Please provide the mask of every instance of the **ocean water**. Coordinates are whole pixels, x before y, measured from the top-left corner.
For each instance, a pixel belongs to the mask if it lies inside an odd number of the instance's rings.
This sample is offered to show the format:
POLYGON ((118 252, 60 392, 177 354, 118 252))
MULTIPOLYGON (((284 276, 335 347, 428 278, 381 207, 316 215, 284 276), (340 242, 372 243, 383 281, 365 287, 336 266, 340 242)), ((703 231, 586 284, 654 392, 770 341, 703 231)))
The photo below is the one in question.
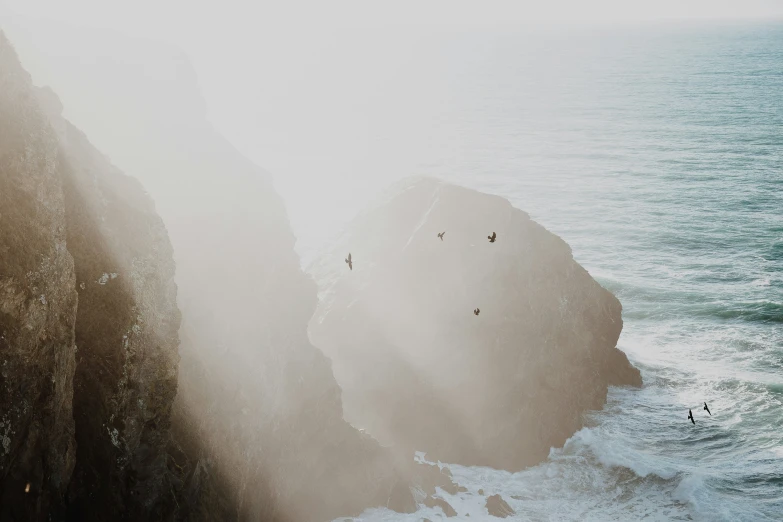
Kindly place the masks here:
MULTIPOLYGON (((454 35, 422 49, 421 60, 438 65, 421 90, 435 82, 447 99, 422 117, 413 106, 408 116, 416 130, 409 143, 427 144, 411 154, 409 174, 430 174, 503 196, 571 244, 576 259, 623 303, 624 329, 618 345, 643 374, 643 389, 611 388, 605 409, 586 415, 586 426, 561 448, 553 448, 546 462, 518 473, 448 464, 457 482, 470 490, 457 496, 443 495, 459 513, 457 521, 488 517, 478 489, 501 494, 516 511, 518 520, 783 520, 783 23, 750 23, 659 26, 550 33, 535 36, 514 33, 454 35), (691 407, 697 425, 685 419, 691 407), (701 409, 707 400, 713 416, 701 409)), ((443 512, 426 508, 407 516, 383 509, 367 510, 357 521, 437 520, 443 512)), ((407 155, 403 141, 393 140, 398 155, 407 155)))

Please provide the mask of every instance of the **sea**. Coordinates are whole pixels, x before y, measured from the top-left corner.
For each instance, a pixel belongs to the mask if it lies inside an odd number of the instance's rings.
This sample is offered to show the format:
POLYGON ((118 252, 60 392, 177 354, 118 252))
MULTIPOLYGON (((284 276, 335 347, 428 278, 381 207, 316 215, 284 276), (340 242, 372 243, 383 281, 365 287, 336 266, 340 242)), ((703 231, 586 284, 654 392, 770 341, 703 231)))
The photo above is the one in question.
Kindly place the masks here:
MULTIPOLYGON (((459 513, 452 520, 487 520, 486 496, 499 493, 515 511, 514 520, 549 521, 783 521, 783 21, 661 22, 596 26, 447 28, 355 29, 299 44, 300 55, 286 46, 248 46, 243 52, 260 53, 253 61, 213 52, 224 74, 210 74, 204 55, 192 55, 213 121, 241 151, 269 170, 286 203, 304 268, 374 196, 401 178, 425 174, 504 197, 570 244, 575 259, 622 302, 624 326, 618 345, 642 372, 642 388, 610 388, 605 408, 585 414, 585 426, 540 464, 517 473, 441 462, 468 491, 442 497, 459 513), (285 58, 276 70, 270 59, 278 54, 285 58), (686 418, 691 408, 696 424, 686 418)), ((73 78, 73 88, 45 77, 40 67, 35 81, 52 84, 65 101, 66 112, 103 150, 113 150, 87 118, 92 100, 78 95, 84 78, 73 78)), ((405 515, 385 509, 369 509, 353 520, 364 522, 438 520, 446 517, 440 508, 423 508, 405 515)), ((29 68, 35 64, 32 43, 22 57, 29 68)), ((21 47, 25 31, 17 31, 14 40, 21 47)))
MULTIPOLYGON (((488 519, 485 496, 499 493, 516 512, 513 520, 660 520, 761 521, 783 520, 783 22, 760 21, 737 23, 642 24, 636 27, 454 33, 429 40, 407 58, 419 74, 414 86, 391 82, 390 90, 409 88, 405 100, 395 100, 395 93, 380 95, 404 121, 402 134, 371 126, 363 146, 380 154, 369 159, 377 165, 391 161, 396 166, 378 186, 409 174, 430 175, 505 197, 571 245, 575 259, 622 302, 624 326, 618 345, 643 374, 643 388, 610 388, 605 408, 585 414, 585 426, 539 465, 517 472, 444 463, 467 492, 441 495, 459 512, 453 520, 488 519), (691 408, 696 424, 686 418, 691 408)), ((354 521, 412 521, 446 518, 440 508, 422 508, 412 515, 372 508, 354 521)), ((291 211, 305 260, 308 252, 307 218, 292 204, 291 211)))

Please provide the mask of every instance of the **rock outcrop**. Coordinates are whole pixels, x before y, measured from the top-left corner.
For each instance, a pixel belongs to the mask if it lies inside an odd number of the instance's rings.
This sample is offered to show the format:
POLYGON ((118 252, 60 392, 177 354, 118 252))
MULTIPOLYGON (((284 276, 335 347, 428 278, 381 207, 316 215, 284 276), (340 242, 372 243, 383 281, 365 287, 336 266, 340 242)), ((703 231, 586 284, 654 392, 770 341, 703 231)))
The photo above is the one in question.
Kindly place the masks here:
POLYGON ((434 508, 435 507, 439 507, 444 513, 448 517, 452 517, 457 515, 457 513, 451 505, 443 499, 439 497, 427 497, 424 502, 425 506, 434 508))
POLYGON ((310 324, 311 340, 332 359, 335 374, 342 388, 346 419, 384 442, 426 452, 429 459, 515 470, 545 460, 551 446, 561 446, 581 425, 584 411, 603 407, 609 385, 641 385, 640 375, 616 346, 622 327, 620 301, 594 281, 574 259, 567 244, 501 198, 423 178, 408 180, 391 189, 378 205, 357 217, 332 249, 310 268, 322 288, 321 302, 310 324), (354 268, 350 272, 342 260, 351 251, 354 268), (486 238, 496 231, 495 244, 486 238), (443 242, 436 235, 446 230, 443 242))
POLYGON ((485 505, 489 515, 499 518, 506 518, 515 514, 515 512, 501 496, 497 494, 487 497, 485 505))
POLYGON ((11 46, 0 31, 0 520, 48 520, 48 514, 60 512, 75 460, 74 425, 72 411, 72 383, 75 366, 74 327, 77 309, 73 260, 66 247, 65 206, 59 167, 57 138, 39 108, 29 75, 22 69, 11 46))
POLYGON ((118 171, 81 133, 61 116, 62 106, 51 90, 34 88, 5 38, 0 39, 3 85, 0 95, 3 111, 2 162, 2 215, 2 243, 3 330, 9 332, 1 353, 9 362, 4 378, 11 382, 30 381, 0 394, 0 403, 13 402, 8 411, 29 410, 29 419, 11 419, 8 426, 26 439, 25 446, 9 445, 10 474, 2 486, 3 493, 22 491, 18 481, 31 482, 32 500, 42 489, 43 478, 51 484, 27 519, 49 520, 56 515, 81 520, 131 520, 160 519, 174 502, 167 472, 170 412, 176 391, 179 314, 177 309, 172 250, 163 224, 142 185, 118 171), (21 350, 26 370, 14 355, 21 350))

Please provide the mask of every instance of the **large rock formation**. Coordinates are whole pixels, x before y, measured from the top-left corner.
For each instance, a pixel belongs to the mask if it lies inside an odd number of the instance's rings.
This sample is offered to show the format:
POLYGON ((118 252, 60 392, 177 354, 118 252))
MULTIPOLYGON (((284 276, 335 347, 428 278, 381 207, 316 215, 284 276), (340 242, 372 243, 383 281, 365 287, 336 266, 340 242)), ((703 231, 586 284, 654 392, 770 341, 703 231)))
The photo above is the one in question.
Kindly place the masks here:
POLYGON ((176 389, 179 316, 177 308, 173 257, 166 231, 151 201, 138 182, 122 174, 88 142, 84 135, 61 117, 61 103, 49 89, 35 90, 4 37, 0 41, 4 87, 0 92, 3 109, 3 158, 1 182, 9 188, 2 190, 4 220, 0 232, 3 242, 3 308, 7 343, 1 353, 10 360, 3 378, 18 385, 0 394, 0 404, 11 401, 10 414, 21 409, 29 419, 11 418, 7 426, 26 439, 26 448, 9 442, 10 474, 2 494, 24 491, 18 481, 32 482, 31 488, 38 497, 43 477, 51 486, 27 518, 48 520, 67 505, 69 518, 81 520, 135 520, 159 518, 174 501, 167 475, 168 425, 176 389), (62 496, 68 485, 68 500, 62 496), (74 417, 76 449, 74 456, 74 417))
POLYGON ((322 299, 310 326, 311 340, 333 359, 334 372, 342 388, 346 419, 383 441, 427 452, 429 459, 516 470, 545 459, 551 446, 559 446, 581 426, 584 411, 603 407, 609 385, 641 385, 640 374, 615 346, 622 328, 621 304, 575 261, 567 244, 502 199, 429 179, 407 180, 390 190, 379 205, 354 219, 333 249, 316 261, 311 271, 322 286, 322 299), (349 271, 343 259, 351 251, 354 268, 349 271), (491 244, 486 237, 496 231, 498 240, 491 244), (443 242, 436 235, 445 230, 443 242))
MULTIPOLYGON (((134 41, 115 48, 138 51, 143 55, 114 55, 112 61, 81 59, 71 62, 60 52, 57 66, 68 70, 71 77, 101 79, 80 87, 79 98, 92 100, 90 110, 102 117, 89 120, 88 134, 100 138, 102 147, 123 170, 142 180, 154 199, 171 237, 177 269, 178 301, 182 316, 178 396, 174 410, 168 474, 176 500, 171 516, 187 520, 325 520, 361 512, 365 507, 386 505, 397 478, 392 453, 343 421, 341 393, 326 357, 308 341, 307 326, 316 305, 317 285, 301 271, 285 209, 267 174, 243 157, 209 124, 192 69, 182 56, 159 48, 146 51, 134 41), (110 72, 89 70, 88 63, 111 68, 110 72), (144 64, 144 76, 133 64, 144 64)), ((107 290, 122 282, 128 270, 109 264, 106 258, 99 268, 110 276, 104 288, 95 286, 96 275, 78 275, 92 293, 107 290)), ((101 418, 112 414, 103 389, 93 388, 101 418)), ((94 475, 91 468, 82 473, 78 464, 75 479, 87 485, 94 475)), ((410 490, 403 482, 399 495, 412 501, 410 490)), ((149 464, 158 463, 156 444, 149 464)), ((113 46, 102 34, 101 46, 113 46)), ((77 407, 77 440, 81 420, 77 407)))
POLYGON ((39 109, 29 76, 21 67, 12 48, 0 31, 0 520, 48 520, 48 513, 58 513, 74 465, 75 451, 72 406, 72 382, 75 365, 74 327, 77 305, 73 261, 66 247, 65 204, 59 170, 57 138, 39 109))

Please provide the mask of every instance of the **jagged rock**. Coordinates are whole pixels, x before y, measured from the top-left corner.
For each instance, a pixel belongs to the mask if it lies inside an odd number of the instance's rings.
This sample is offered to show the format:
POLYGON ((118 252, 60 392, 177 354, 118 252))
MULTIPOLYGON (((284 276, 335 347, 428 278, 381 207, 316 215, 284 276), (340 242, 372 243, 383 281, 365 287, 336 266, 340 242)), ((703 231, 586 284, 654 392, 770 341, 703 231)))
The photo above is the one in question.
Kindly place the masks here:
POLYGON ((431 496, 436 494, 436 488, 439 487, 448 493, 453 495, 458 492, 459 486, 453 482, 448 467, 441 468, 437 465, 424 462, 417 462, 410 466, 405 474, 412 485, 424 492, 426 496, 431 496))
POLYGON ((485 505, 490 515, 495 517, 504 518, 515 514, 515 512, 505 501, 500 495, 496 494, 488 497, 485 505))
POLYGON ((417 510, 417 506, 408 484, 405 480, 398 480, 393 487, 386 506, 387 508, 399 513, 412 513, 417 510))
POLYGON ((443 510, 444 514, 448 517, 452 517, 457 515, 457 513, 451 505, 443 499, 438 497, 429 497, 429 496, 425 499, 424 504, 428 507, 434 508, 435 507, 439 507, 443 510))
POLYGON ((61 185, 57 138, 40 110, 29 75, 22 68, 11 45, 0 31, 0 520, 48 520, 62 511, 64 494, 74 465, 75 451, 72 409, 72 381, 75 368, 74 326, 77 308, 73 260, 66 248, 65 203, 61 185))
POLYGON ((433 460, 516 470, 543 461, 552 446, 559 446, 582 426, 582 413, 603 406, 609 384, 640 385, 640 374, 615 346, 622 327, 621 304, 575 261, 567 244, 500 198, 425 178, 408 180, 390 189, 376 206, 356 217, 339 240, 309 268, 321 285, 322 299, 310 324, 311 340, 329 355, 342 389, 345 417, 385 443, 426 452, 433 460), (349 250, 357 261, 353 271, 345 271, 343 257, 349 250), (497 231, 497 242, 489 243, 485 237, 497 231), (441 230, 449 231, 444 242, 436 237, 441 230))

